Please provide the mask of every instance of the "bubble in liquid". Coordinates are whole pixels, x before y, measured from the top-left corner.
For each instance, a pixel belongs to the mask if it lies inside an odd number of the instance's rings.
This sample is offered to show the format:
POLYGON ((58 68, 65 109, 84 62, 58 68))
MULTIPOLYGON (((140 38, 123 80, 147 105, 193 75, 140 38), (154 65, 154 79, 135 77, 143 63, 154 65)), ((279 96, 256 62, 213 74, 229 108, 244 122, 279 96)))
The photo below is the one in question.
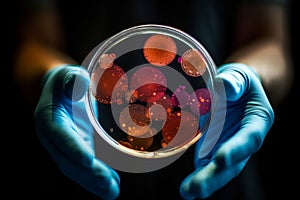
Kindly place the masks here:
POLYGON ((110 104, 119 100, 124 97, 125 93, 128 89, 128 80, 126 75, 123 69, 117 65, 113 64, 111 67, 104 69, 100 67, 97 67, 94 71, 91 77, 91 89, 92 93, 97 100, 102 103, 106 104, 110 104))
POLYGON ((180 63, 183 70, 186 74, 193 77, 197 77, 202 75, 205 73, 206 69, 206 64, 205 60, 201 54, 200 53, 200 52, 194 49, 190 49, 185 52, 184 53, 180 59, 178 59, 179 64, 180 63))
POLYGON ((144 66, 136 70, 133 74, 130 80, 130 90, 133 91, 133 98, 145 102, 153 102, 158 100, 164 96, 167 86, 167 82, 166 78, 162 72, 156 68, 148 66, 144 66))
POLYGON ((153 35, 149 37, 146 41, 144 45, 144 51, 143 49, 144 56, 148 62, 154 65, 159 66, 165 66, 172 62, 174 59, 177 53, 177 48, 176 44, 172 38, 168 36, 164 35, 162 35, 156 34, 158 35, 153 35))
POLYGON ((209 112, 211 109, 211 95, 209 89, 205 88, 199 88, 201 89, 197 89, 191 96, 190 102, 190 106, 191 110, 196 114, 197 112, 199 116, 200 113, 200 116, 205 114, 209 112))

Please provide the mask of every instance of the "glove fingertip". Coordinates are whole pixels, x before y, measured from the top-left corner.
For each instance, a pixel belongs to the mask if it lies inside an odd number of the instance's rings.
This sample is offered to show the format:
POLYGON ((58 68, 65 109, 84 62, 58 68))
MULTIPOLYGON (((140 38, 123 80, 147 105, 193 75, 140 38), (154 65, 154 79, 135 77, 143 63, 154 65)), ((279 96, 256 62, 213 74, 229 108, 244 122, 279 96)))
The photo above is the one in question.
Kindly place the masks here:
POLYGON ((67 72, 64 77, 63 89, 65 94, 67 98, 73 101, 77 101, 81 99, 84 95, 88 89, 89 85, 89 81, 90 81, 88 73, 84 70, 80 68, 77 67, 67 72))
POLYGON ((221 79, 222 79, 226 92, 226 97, 228 101, 235 101, 237 100, 244 94, 248 87, 249 81, 248 76, 246 72, 249 71, 249 67, 245 64, 241 63, 228 63, 219 67, 218 70, 219 74, 216 76, 221 79))
POLYGON ((109 185, 107 187, 107 193, 105 193, 105 195, 104 199, 112 200, 117 198, 119 196, 120 192, 118 181, 113 178, 111 178, 109 185))
POLYGON ((187 200, 191 200, 196 198, 196 196, 192 194, 191 195, 190 188, 190 181, 186 180, 181 184, 180 189, 180 193, 183 198, 183 199, 187 200))
POLYGON ((197 198, 206 198, 210 196, 211 194, 206 181, 203 179, 204 180, 199 180, 196 178, 192 176, 190 176, 181 184, 180 189, 180 193, 183 198, 187 200, 192 200, 197 198))
POLYGON ((112 177, 113 177, 119 186, 120 183, 120 178, 118 174, 115 170, 111 169, 112 177))
POLYGON ((226 93, 226 97, 228 101, 235 101, 239 99, 242 95, 245 88, 244 85, 243 81, 235 75, 227 73, 222 73, 221 75, 220 73, 218 77, 222 79, 225 87, 226 93))

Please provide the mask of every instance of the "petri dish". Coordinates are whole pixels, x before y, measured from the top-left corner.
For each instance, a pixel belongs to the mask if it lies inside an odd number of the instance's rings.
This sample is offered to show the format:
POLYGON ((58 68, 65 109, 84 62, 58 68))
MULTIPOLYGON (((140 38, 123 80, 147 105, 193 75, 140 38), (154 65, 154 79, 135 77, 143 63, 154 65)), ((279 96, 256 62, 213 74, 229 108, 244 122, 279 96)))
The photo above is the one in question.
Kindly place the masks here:
POLYGON ((214 115, 218 97, 215 88, 216 65, 202 44, 182 30, 169 26, 157 24, 143 24, 126 29, 110 37, 94 48, 82 63, 87 69, 91 80, 89 89, 84 99, 87 113, 92 125, 96 132, 96 140, 101 141, 101 147, 106 146, 99 154, 102 160, 115 168, 125 171, 151 171, 163 167, 177 159, 191 146, 200 139, 207 130, 214 115), (134 163, 121 167, 127 159, 134 163), (150 167, 145 167, 145 162, 147 162, 150 167))

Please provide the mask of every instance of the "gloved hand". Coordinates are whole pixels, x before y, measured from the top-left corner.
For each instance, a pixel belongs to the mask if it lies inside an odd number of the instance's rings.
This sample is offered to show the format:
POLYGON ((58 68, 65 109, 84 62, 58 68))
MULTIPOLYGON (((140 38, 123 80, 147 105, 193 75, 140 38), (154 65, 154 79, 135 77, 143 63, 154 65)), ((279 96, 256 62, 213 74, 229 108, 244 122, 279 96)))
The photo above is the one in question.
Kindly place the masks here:
POLYGON ((274 121, 274 113, 263 88, 261 81, 255 72, 249 66, 239 63, 231 63, 222 65, 218 69, 218 73, 216 77, 217 89, 220 98, 218 102, 216 113, 211 122, 212 126, 197 143, 195 148, 195 171, 184 179, 180 187, 181 194, 185 199, 206 198, 224 186, 240 173, 251 156, 260 149, 266 135, 274 121))
POLYGON ((119 190, 120 179, 118 175, 115 171, 99 160, 95 159, 95 154, 93 146, 93 129, 91 124, 85 111, 85 105, 82 98, 89 86, 89 75, 85 70, 79 66, 63 65, 50 70, 44 77, 42 92, 35 112, 35 121, 37 133, 40 140, 64 174, 72 180, 76 182, 89 191, 105 199, 115 199, 119 194, 119 190), (81 87, 77 88, 76 95, 72 95, 72 90, 76 79, 81 87), (72 111, 81 112, 80 118, 74 116, 72 111))

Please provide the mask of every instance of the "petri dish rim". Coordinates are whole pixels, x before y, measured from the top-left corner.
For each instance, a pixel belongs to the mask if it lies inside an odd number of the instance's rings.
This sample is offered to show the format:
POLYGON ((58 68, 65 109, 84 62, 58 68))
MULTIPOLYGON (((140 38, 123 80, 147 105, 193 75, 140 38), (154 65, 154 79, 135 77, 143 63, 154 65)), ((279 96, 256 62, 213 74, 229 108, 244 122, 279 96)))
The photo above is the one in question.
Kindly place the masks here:
MULTIPOLYGON (((112 47, 128 39, 138 35, 145 34, 160 34, 169 36, 178 40, 184 43, 192 48, 194 48, 200 51, 208 65, 207 69, 209 75, 210 85, 212 96, 212 104, 210 118, 214 116, 218 96, 214 89, 215 85, 214 82, 214 78, 217 73, 216 69, 216 65, 203 45, 190 35, 183 31, 179 29, 170 26, 157 24, 145 24, 128 28, 110 37, 95 47, 94 51, 92 51, 93 55, 88 63, 87 70, 90 75, 91 75, 98 60, 99 56, 104 54, 108 52, 112 47)), ((100 137, 104 140, 115 149, 122 152, 132 156, 144 158, 159 158, 166 157, 181 153, 186 150, 192 145, 199 140, 203 133, 198 134, 188 142, 181 145, 166 149, 162 148, 158 150, 154 151, 146 151, 131 149, 121 144, 115 140, 106 132, 98 121, 96 113, 94 111, 93 98, 94 98, 89 89, 85 97, 85 104, 88 116, 94 128, 100 137)))

